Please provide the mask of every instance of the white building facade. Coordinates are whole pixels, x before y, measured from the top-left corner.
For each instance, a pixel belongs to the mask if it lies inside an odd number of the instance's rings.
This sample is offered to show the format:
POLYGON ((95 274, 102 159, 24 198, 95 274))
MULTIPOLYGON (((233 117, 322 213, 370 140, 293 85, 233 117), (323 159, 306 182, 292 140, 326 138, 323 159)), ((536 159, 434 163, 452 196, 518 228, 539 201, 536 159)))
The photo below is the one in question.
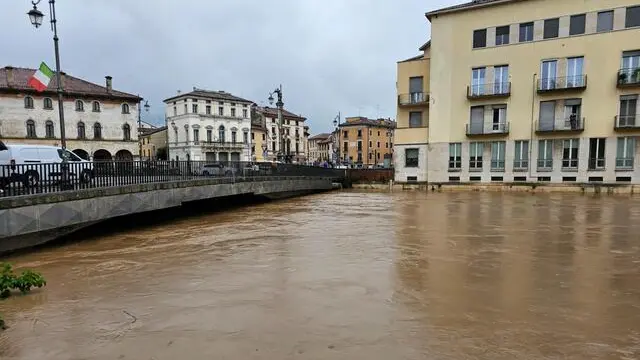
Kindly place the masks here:
POLYGON ((165 100, 168 135, 169 159, 175 160, 212 161, 251 161, 251 101, 237 97, 224 91, 211 91, 194 88, 191 92, 178 95, 165 100))
MULTIPOLYGON (((105 87, 61 73, 62 83, 64 91, 63 100, 65 123, 65 136, 67 149, 88 160, 130 160, 138 157, 139 152, 137 126, 138 106, 142 98, 112 89, 112 77, 106 76, 105 87)), ((28 80, 35 72, 35 69, 8 67, 0 68, 0 139, 7 144, 35 144, 61 146, 61 132, 56 88, 57 84, 55 75, 45 92, 38 92, 26 85, 28 80)))
POLYGON ((282 151, 285 156, 289 156, 292 162, 297 163, 307 163, 307 150, 308 134, 305 130, 305 124, 306 118, 295 114, 287 110, 283 110, 283 122, 281 130, 278 121, 278 112, 277 108, 265 107, 256 107, 256 111, 264 116, 267 131, 266 152, 266 159, 271 160, 275 160, 277 156, 278 152, 282 151), (280 139, 278 135, 279 131, 282 131, 282 148, 280 143, 280 139))

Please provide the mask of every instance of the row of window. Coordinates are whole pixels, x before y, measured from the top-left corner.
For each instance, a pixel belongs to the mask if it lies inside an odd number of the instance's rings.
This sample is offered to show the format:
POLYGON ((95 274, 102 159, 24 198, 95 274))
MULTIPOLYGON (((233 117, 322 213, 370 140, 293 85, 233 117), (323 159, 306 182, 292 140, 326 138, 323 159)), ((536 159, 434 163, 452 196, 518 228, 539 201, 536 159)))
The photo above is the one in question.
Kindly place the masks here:
MULTIPOLYGON (((26 123, 26 138, 38 138, 37 131, 35 121, 29 119, 26 123)), ((45 138, 55 138, 55 126, 52 120, 48 120, 45 124, 45 138)), ((78 122, 77 127, 77 139, 87 139, 86 134, 86 127, 84 122, 78 122)), ((93 126, 93 139, 102 139, 102 125, 97 122, 93 126)), ((129 124, 124 124, 122 128, 124 141, 131 141, 131 128, 129 124)))
MULTIPOLYGON (((199 108, 198 104, 192 104, 191 111, 192 114, 199 114, 199 108)), ((212 105, 205 105, 205 115, 212 115, 212 105)), ((225 116, 224 107, 220 106, 218 109, 218 116, 225 116)), ((237 114, 236 112, 236 108, 230 108, 230 116, 235 118, 237 114)), ((242 118, 248 118, 248 109, 242 109, 242 118)), ((184 114, 190 113, 188 111, 188 105, 184 103, 184 114)), ((173 115, 176 116, 178 115, 176 105, 173 108, 173 115)))
MULTIPOLYGON (((615 170, 633 170, 636 145, 635 137, 619 137, 617 140, 615 170)), ((562 139, 562 149, 561 170, 566 171, 577 171, 579 164, 579 156, 580 138, 562 139)), ((589 138, 589 143, 588 169, 594 171, 601 171, 605 169, 606 163, 606 138, 589 138)), ((536 171, 552 171, 554 166, 554 139, 538 140, 536 171)), ((514 153, 513 171, 527 171, 529 167, 529 140, 521 140, 514 142, 513 155, 514 153)), ((505 170, 505 160, 506 142, 502 141, 490 142, 490 171, 502 172, 505 170)), ((469 147, 469 172, 482 171, 484 167, 484 151, 486 142, 470 142, 469 147)), ((449 160, 448 165, 449 171, 462 171, 462 143, 450 143, 449 148, 449 160)), ((419 167, 418 149, 405 149, 405 167, 419 167)))
MULTIPOLYGON (((218 138, 216 139, 213 138, 213 129, 206 129, 206 143, 221 142, 226 142, 226 130, 224 125, 220 125, 218 129, 218 138)), ((193 133, 193 144, 199 144, 200 142, 199 129, 195 128, 196 129, 192 129, 193 133)), ((249 141, 249 132, 244 130, 243 135, 243 143, 248 145, 249 141)), ((237 131, 233 130, 231 132, 231 143, 237 143, 237 131)), ((174 131, 175 139, 174 139, 176 146, 178 143, 178 129, 174 127, 174 131)), ((186 142, 189 143, 189 128, 185 126, 185 134, 186 142)))
MULTIPOLYGON (((597 16, 596 32, 605 32, 614 30, 614 10, 598 11, 597 16)), ((569 36, 585 34, 586 30, 586 13, 569 16, 569 36)), ((551 18, 543 21, 543 39, 550 39, 559 37, 560 18, 551 18)), ((625 27, 630 28, 640 26, 640 6, 626 7, 625 27)), ((531 42, 534 38, 534 22, 526 22, 519 24, 519 42, 531 42)), ((510 44, 510 25, 496 27, 495 36, 495 45, 497 46, 510 44)), ((483 48, 487 46, 487 29, 479 29, 474 31, 473 36, 473 48, 483 48)))
MULTIPOLYGON (((363 135, 362 129, 358 129, 356 134, 357 138, 361 138, 363 135)), ((343 139, 348 139, 348 134, 350 133, 346 130, 344 130, 342 135, 343 139)), ((393 131, 389 130, 387 130, 385 134, 383 134, 390 138, 393 134, 393 131)), ((369 136, 373 136, 373 130, 369 130, 369 136)), ((377 132, 377 136, 381 136, 381 132, 379 129, 377 132)), ((422 114, 422 111, 418 113, 422 114)))
MULTIPOLYGON (((283 125, 291 125, 291 120, 289 119, 283 119, 283 125)), ((271 123, 276 124, 277 121, 276 118, 272 118, 271 121, 271 123)), ((297 121, 293 121, 295 127, 299 125, 299 122, 297 121)))
MULTIPOLYGON (((27 109, 34 109, 34 99, 27 95, 24 99, 24 107, 27 109)), ((43 109, 48 110, 53 110, 53 102, 51 98, 43 98, 43 109)), ((75 100, 75 110, 79 112, 84 112, 84 101, 80 100, 75 100)), ((101 104, 97 101, 92 101, 92 112, 101 112, 101 104)), ((121 110, 122 114, 130 114, 130 105, 125 103, 121 105, 121 110)))

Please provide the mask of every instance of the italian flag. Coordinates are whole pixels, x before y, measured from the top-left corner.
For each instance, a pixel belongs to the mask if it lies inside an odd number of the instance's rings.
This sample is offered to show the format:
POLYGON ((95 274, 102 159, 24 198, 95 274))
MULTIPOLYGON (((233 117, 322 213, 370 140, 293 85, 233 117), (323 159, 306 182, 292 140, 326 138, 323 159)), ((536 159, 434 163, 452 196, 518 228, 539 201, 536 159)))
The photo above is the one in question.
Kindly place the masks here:
POLYGON ((45 90, 48 86, 52 77, 53 77, 54 73, 43 61, 38 70, 29 78, 28 85, 37 90, 35 91, 41 92, 45 90))

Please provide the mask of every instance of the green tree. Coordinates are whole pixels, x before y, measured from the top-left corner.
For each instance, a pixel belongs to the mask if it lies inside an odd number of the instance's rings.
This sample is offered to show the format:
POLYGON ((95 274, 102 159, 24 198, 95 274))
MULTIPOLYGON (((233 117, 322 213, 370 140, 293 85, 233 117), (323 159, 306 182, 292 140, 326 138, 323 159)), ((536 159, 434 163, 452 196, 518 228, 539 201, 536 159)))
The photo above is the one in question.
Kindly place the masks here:
MULTIPOLYGON (((40 288, 46 285, 46 281, 40 273, 29 270, 25 270, 19 275, 15 274, 10 263, 0 263, 0 300, 3 300, 11 296, 14 291, 20 291, 23 295, 29 292, 34 288, 40 288)), ((0 313, 0 330, 3 330, 7 327, 0 313)))

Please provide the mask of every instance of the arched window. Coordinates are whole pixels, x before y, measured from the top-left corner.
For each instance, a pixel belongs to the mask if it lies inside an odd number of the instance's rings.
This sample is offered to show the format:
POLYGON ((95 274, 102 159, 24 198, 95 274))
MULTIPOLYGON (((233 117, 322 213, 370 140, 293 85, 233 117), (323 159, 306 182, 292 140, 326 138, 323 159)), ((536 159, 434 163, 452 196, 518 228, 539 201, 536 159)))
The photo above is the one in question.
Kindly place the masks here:
POLYGON ((83 112, 84 110, 84 102, 81 100, 76 100, 76 111, 83 112))
POLYGON ((55 138, 54 127, 53 121, 49 120, 45 122, 45 137, 48 138, 55 138))
POLYGON ((50 98, 44 98, 43 101, 43 108, 47 110, 52 110, 53 108, 52 99, 50 98))
POLYGON ((97 122, 97 123, 94 124, 94 139, 101 139, 102 137, 102 129, 101 124, 97 122))
POLYGON ((24 99, 24 104, 25 108, 29 109, 33 109, 34 107, 34 102, 32 97, 28 96, 27 95, 24 99))
POLYGON ((127 103, 123 104, 122 103, 121 110, 122 110, 122 114, 129 114, 130 112, 129 104, 125 104, 127 103))
POLYGON ((26 137, 29 138, 35 138, 37 137, 36 132, 35 122, 33 120, 29 119, 26 123, 26 137))
POLYGON ((125 141, 131 140, 131 130, 129 125, 128 124, 124 124, 123 127, 123 137, 125 141))
POLYGON ((225 142, 225 127, 222 125, 220 125, 219 128, 219 142, 225 142))
POLYGON ((85 139, 86 137, 85 125, 83 122, 79 122, 77 125, 77 135, 78 139, 85 139))
POLYGON ((98 101, 93 101, 92 106, 92 111, 95 112, 99 112, 101 111, 100 104, 98 101))

